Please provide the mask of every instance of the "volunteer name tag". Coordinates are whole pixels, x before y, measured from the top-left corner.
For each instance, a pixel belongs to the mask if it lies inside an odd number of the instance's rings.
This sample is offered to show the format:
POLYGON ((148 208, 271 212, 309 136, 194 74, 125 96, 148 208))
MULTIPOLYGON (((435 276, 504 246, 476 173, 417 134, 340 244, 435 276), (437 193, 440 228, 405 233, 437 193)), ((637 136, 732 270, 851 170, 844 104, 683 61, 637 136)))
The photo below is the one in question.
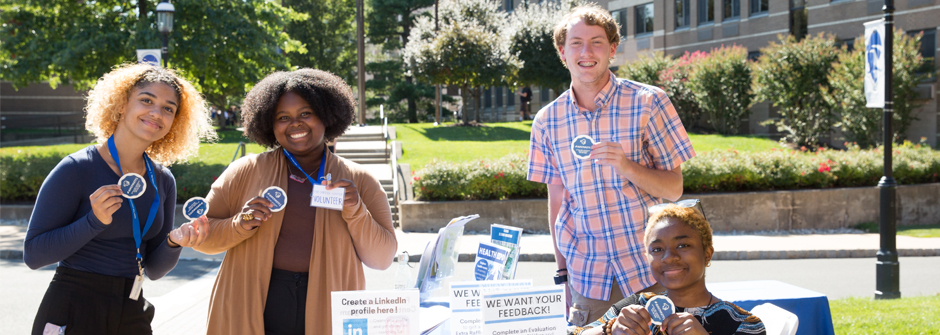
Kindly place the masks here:
POLYGON ((134 173, 128 173, 119 178, 119 185, 123 196, 129 199, 135 199, 141 196, 145 193, 147 186, 145 180, 141 175, 134 173))
POLYGON ((184 203, 183 211, 184 217, 191 221, 196 219, 204 215, 208 210, 208 202, 204 198, 198 197, 193 197, 184 203))
POLYGON ((276 186, 272 186, 264 190, 261 196, 266 199, 274 205, 271 209, 274 212, 278 212, 284 209, 288 200, 286 196, 286 192, 282 189, 276 186))
POLYGON ((659 295, 653 297, 647 302, 645 307, 650 315, 653 324, 657 325, 661 325, 664 319, 670 315, 675 313, 675 305, 668 297, 659 295))
POLYGON ((585 135, 579 135, 572 141, 571 146, 571 150, 573 155, 581 159, 588 159, 590 158, 592 146, 595 144, 593 140, 589 136, 585 135))
POLYGON ((337 210, 342 210, 344 201, 345 192, 345 188, 336 188, 328 191, 324 185, 314 184, 313 190, 311 196, 310 207, 316 207, 337 210))

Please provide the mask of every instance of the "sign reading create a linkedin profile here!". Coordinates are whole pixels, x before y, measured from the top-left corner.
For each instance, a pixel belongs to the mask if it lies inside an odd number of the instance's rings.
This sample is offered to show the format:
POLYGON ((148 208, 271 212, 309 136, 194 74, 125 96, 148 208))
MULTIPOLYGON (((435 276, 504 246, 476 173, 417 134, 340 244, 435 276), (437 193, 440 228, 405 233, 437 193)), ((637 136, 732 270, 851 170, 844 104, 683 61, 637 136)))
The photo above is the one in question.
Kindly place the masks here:
POLYGON ((352 291, 337 291, 331 293, 332 309, 332 335, 420 335, 419 314, 419 293, 417 289, 408 290, 352 291))

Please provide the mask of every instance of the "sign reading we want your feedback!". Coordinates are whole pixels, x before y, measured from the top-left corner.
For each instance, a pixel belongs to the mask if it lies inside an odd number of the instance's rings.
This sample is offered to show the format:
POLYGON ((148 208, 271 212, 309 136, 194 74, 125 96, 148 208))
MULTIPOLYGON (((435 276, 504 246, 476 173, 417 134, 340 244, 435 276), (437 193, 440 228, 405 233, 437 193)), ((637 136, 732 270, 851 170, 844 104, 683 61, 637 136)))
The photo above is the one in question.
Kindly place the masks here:
POLYGON ((504 280, 482 281, 456 282, 451 284, 450 306, 452 311, 452 316, 450 320, 451 335, 482 335, 482 298, 484 293, 492 293, 508 291, 514 291, 521 289, 529 288, 533 285, 531 280, 527 279, 525 280, 504 280))
POLYGON ((565 304, 565 294, 563 286, 543 286, 510 292, 483 294, 483 334, 492 335, 514 335, 518 334, 533 335, 566 335, 565 304))
POLYGON ((332 335, 419 335, 420 331, 419 318, 419 292, 415 289, 408 290, 354 291, 332 292, 331 296, 332 304, 332 335))

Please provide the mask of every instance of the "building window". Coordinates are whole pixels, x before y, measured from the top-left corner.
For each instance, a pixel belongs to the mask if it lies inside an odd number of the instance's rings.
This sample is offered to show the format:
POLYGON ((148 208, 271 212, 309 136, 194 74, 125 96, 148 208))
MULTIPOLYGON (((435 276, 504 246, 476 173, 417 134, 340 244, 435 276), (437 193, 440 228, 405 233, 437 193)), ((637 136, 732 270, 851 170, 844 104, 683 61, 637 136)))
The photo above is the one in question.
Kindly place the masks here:
POLYGON ((690 8, 689 4, 690 0, 675 0, 675 16, 676 28, 687 27, 690 25, 690 8))
POLYGON ((910 31, 907 33, 912 36, 922 33, 920 48, 920 53, 923 58, 923 62, 916 72, 919 74, 931 73, 934 68, 936 63, 936 28, 931 28, 922 30, 910 31))
POLYGON ((710 23, 714 21, 714 0, 699 0, 698 7, 698 24, 701 25, 706 23, 710 23))
POLYGON ((723 0, 723 19, 727 19, 736 18, 740 17, 740 0, 723 0))
POLYGON ((759 51, 749 51, 747 57, 748 60, 757 62, 760 56, 761 56, 761 52, 759 51))
POLYGON ((514 9, 514 0, 504 0, 504 10, 508 12, 512 12, 514 9))
POLYGON ((768 0, 750 0, 750 13, 753 14, 765 13, 768 12, 769 8, 768 0))
POLYGON ((488 108, 492 107, 492 89, 493 88, 489 87, 484 90, 483 95, 484 99, 484 108, 488 108))
POLYGON ((636 30, 635 34, 638 35, 646 33, 652 33, 654 29, 653 14, 653 3, 647 3, 649 4, 640 5, 635 7, 636 17, 636 30))
POLYGON ((496 87, 495 90, 495 101, 496 107, 501 107, 504 105, 503 102, 503 88, 501 87, 496 87))
POLYGON ((539 91, 540 99, 541 102, 548 102, 549 100, 549 89, 545 87, 540 87, 539 91))
POLYGON ((613 19, 619 26, 619 31, 621 40, 626 39, 627 35, 627 12, 626 8, 621 10, 618 10, 611 13, 613 19))
POLYGON ((805 5, 806 1, 804 0, 790 0, 790 34, 794 36, 798 41, 803 39, 808 33, 808 19, 807 10, 805 5))
POLYGON ((845 46, 847 51, 850 52, 854 51, 854 45, 855 41, 854 37, 849 39, 843 39, 839 41, 838 42, 838 46, 845 46))

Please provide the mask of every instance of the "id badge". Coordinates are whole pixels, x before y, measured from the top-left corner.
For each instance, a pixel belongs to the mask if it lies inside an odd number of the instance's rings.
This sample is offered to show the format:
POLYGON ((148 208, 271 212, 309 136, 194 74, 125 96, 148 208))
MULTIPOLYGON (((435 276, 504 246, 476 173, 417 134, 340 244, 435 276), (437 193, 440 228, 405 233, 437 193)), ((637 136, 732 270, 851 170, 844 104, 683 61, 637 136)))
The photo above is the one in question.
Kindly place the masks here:
POLYGON ((332 190, 327 190, 326 186, 314 184, 311 196, 310 206, 313 207, 324 208, 336 210, 342 210, 345 196, 345 188, 336 188, 332 190))
POLYGON ((137 275, 135 278, 129 297, 131 299, 137 301, 139 298, 142 286, 144 279, 142 275, 137 275))
POLYGON ((64 335, 65 333, 66 326, 61 326, 50 323, 46 323, 42 333, 42 335, 64 335))

